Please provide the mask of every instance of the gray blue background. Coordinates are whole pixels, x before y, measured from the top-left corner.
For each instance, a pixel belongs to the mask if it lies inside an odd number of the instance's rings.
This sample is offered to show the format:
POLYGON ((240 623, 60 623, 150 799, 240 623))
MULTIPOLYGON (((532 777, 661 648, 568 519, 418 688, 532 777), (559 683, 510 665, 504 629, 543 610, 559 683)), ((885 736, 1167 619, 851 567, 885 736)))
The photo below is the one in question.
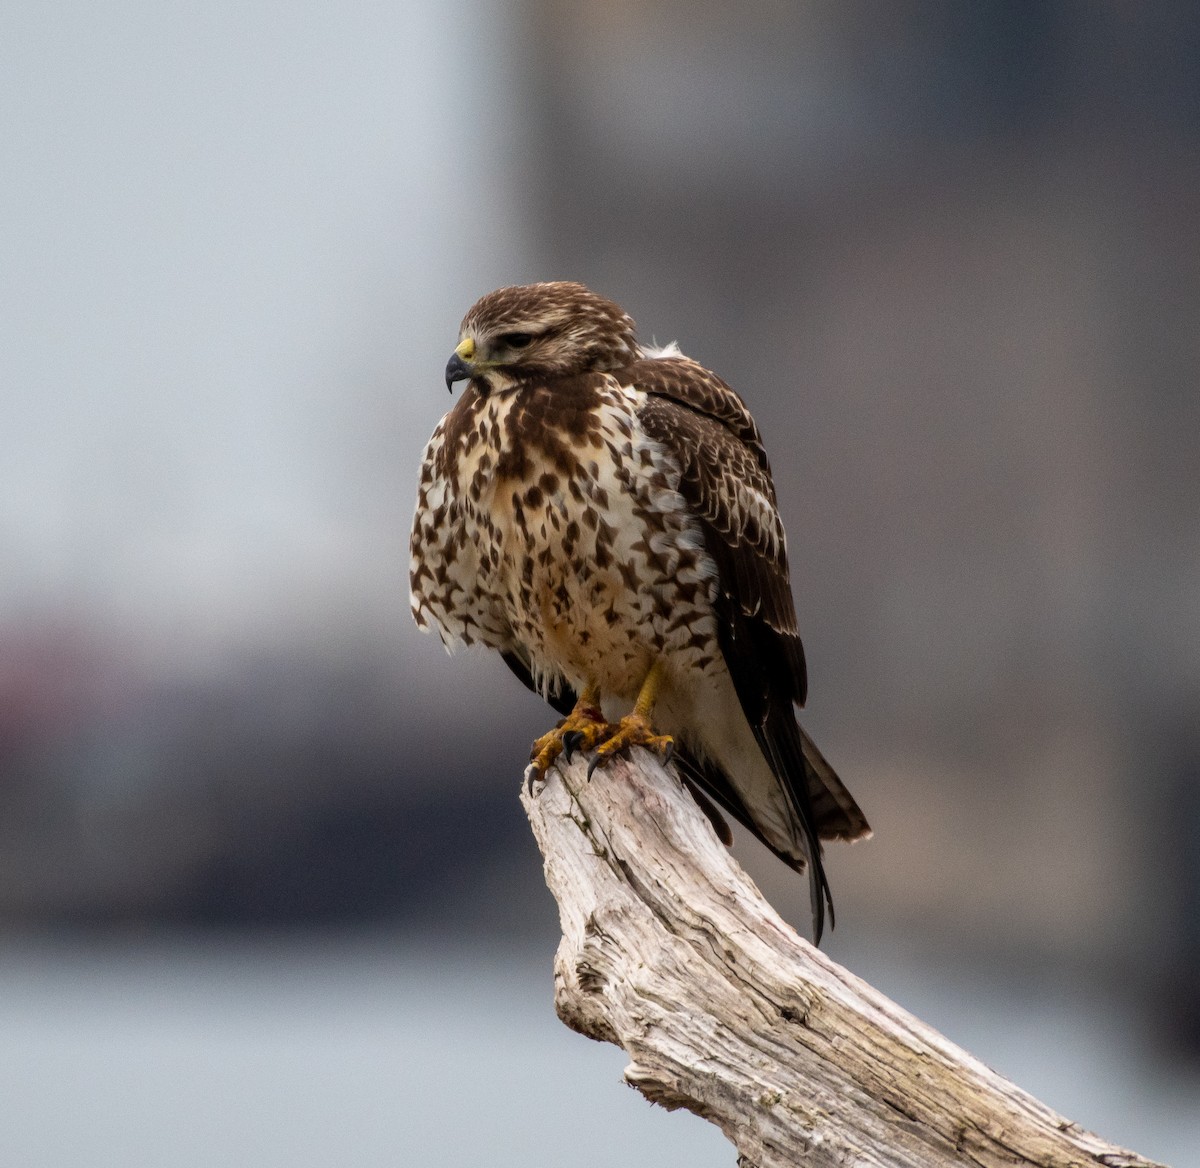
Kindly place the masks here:
MULTIPOLYGON (((0 1091, 0 1162, 25 1165, 732 1164, 731 1148, 699 1119, 655 1111, 620 1083, 621 1055, 565 1031, 551 1011, 555 913, 515 794, 529 743, 550 717, 493 659, 445 656, 407 617, 407 536, 421 447, 449 402, 440 375, 467 306, 497 284, 580 278, 630 309, 647 339, 675 340, 739 389, 763 426, 781 498, 812 681, 806 724, 861 800, 877 839, 828 857, 840 922, 829 952, 1072 1119, 1178 1167, 1200 1160, 1200 329, 1200 19, 1184 4, 589 3, 582 0, 244 3, 7 5, 0 47, 0 1091)), ((806 928, 803 885, 742 839, 738 853, 783 913, 806 928)))

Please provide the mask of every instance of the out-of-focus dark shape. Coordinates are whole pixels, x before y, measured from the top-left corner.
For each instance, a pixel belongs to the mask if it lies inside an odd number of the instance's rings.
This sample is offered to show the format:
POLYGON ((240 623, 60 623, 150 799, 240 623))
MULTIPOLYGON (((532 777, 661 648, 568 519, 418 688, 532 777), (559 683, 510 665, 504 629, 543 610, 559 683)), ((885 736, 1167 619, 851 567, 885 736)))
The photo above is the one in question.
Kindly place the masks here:
POLYGON ((537 856, 514 794, 516 780, 482 788, 477 776, 441 768, 434 786, 426 778, 431 742, 405 722, 395 664, 363 650, 341 662, 297 653, 232 662, 213 676, 181 681, 143 675, 112 648, 69 627, 7 631, 0 653, 0 924, 177 922, 248 926, 391 924, 523 936, 550 934, 554 909, 540 882, 537 856), (541 901, 544 912, 530 914, 528 905, 541 901))
MULTIPOLYGON (((781 498, 811 675, 809 715, 877 830, 871 846, 837 861, 836 881, 894 926, 972 938, 971 944, 1124 970, 1145 988, 1143 957, 1159 928, 1190 936, 1184 897, 1162 898, 1146 849, 1189 846, 1183 830, 1168 844, 1154 819, 1155 796, 1168 784, 1162 755, 1137 749, 1144 736, 1127 711, 1179 704, 1200 678, 1200 483, 1194 454, 1200 427, 1200 263, 1200 18, 1180 7, 991 5, 985 11, 916 3, 883 13, 863 5, 637 5, 550 0, 538 6, 532 92, 545 150, 537 181, 546 275, 578 278, 625 303, 641 325, 717 370, 746 397, 763 427, 781 498)), ((1174 1003, 1195 1002, 1195 961, 1181 945, 1174 1003)))
POLYGON ((1175 1054, 1191 1060, 1200 1060, 1200 718, 1194 705, 1170 719, 1148 715, 1146 726, 1158 725, 1158 733, 1144 743, 1148 756, 1156 760, 1162 791, 1149 793, 1155 810, 1146 818, 1145 834, 1164 841, 1165 847, 1154 851, 1150 869, 1159 893, 1152 915, 1163 940, 1154 943, 1155 958, 1151 965, 1161 1038, 1175 1054))

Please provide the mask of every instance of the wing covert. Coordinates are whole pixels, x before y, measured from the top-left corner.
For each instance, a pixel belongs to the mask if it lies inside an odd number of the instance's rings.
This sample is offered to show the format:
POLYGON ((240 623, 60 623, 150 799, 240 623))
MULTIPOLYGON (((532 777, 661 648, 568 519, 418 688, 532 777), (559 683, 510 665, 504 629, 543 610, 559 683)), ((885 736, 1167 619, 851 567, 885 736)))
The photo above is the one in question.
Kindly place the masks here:
POLYGON ((827 908, 833 913, 812 802, 813 787, 821 787, 808 766, 792 703, 803 704, 807 688, 806 667, 790 590, 784 534, 766 457, 758 431, 735 392, 687 359, 655 359, 653 363, 671 368, 651 370, 643 381, 644 361, 633 368, 634 384, 647 395, 637 414, 646 433, 663 445, 681 467, 680 490, 696 517, 718 571, 714 611, 721 650, 743 712, 767 762, 789 798, 810 864, 810 890, 815 936, 819 941, 827 908))
POLYGON ((757 427, 736 392, 714 375, 685 357, 641 361, 630 368, 630 380, 648 395, 638 414, 647 433, 665 446, 681 467, 681 490, 704 529, 708 550, 718 565, 721 600, 737 623, 753 626, 753 640, 777 659, 782 671, 774 680, 782 683, 791 700, 803 706, 807 691, 806 667, 789 580, 785 537, 766 456, 757 427))

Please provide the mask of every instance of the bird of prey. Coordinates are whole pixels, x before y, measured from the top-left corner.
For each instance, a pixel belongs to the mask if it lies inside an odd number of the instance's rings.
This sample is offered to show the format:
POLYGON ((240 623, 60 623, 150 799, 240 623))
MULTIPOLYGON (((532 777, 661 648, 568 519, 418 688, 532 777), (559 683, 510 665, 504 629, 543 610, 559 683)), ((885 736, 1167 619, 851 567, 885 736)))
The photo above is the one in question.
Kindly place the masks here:
POLYGON ((638 344, 633 320, 620 307, 577 282, 549 282, 500 288, 484 296, 467 312, 445 374, 448 389, 466 379, 470 385, 436 428, 424 454, 411 539, 411 608, 419 628, 436 628, 447 648, 478 643, 498 650, 515 674, 565 716, 533 745, 532 774, 542 777, 561 753, 587 752, 593 769, 635 744, 675 760, 681 777, 727 843, 732 839, 716 806, 740 822, 797 872, 809 867, 814 939, 819 944, 830 894, 819 841, 864 839, 871 828, 850 794, 795 718, 807 694, 806 668, 789 581, 784 532, 760 432, 742 400, 726 383, 672 345, 658 350, 638 344))

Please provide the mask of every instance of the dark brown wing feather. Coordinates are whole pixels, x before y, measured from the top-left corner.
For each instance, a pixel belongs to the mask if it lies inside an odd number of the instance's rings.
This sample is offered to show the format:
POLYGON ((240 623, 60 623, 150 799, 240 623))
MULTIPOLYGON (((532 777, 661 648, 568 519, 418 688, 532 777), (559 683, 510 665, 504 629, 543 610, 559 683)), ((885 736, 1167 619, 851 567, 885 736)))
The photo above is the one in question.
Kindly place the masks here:
MULTIPOLYGON (((719 585, 716 601, 719 640, 742 708, 769 765, 788 797, 808 847, 815 934, 820 939, 826 903, 833 912, 818 837, 853 839, 870 833, 865 818, 839 779, 796 723, 793 705, 805 702, 807 685, 806 666, 790 588, 784 535, 761 437, 746 408, 734 392, 711 373, 685 358, 640 361, 627 372, 628 380, 650 395, 639 412, 643 427, 673 454, 682 470, 681 491, 700 522, 707 547, 718 567, 719 585)), ((746 823, 749 809, 743 808, 723 775, 723 789, 709 792, 738 819, 746 823)), ((795 857, 782 857, 797 867, 795 857)))

